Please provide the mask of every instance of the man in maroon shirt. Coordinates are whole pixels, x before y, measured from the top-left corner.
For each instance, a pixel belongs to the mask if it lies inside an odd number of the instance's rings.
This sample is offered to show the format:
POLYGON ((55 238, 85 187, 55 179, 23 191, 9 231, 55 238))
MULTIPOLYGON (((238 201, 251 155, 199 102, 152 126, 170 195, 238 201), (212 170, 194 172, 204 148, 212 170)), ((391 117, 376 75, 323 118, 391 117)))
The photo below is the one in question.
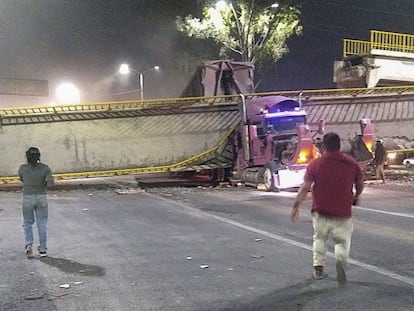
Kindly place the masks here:
POLYGON ((306 198, 308 191, 312 189, 313 204, 312 205, 312 221, 314 230, 313 241, 313 262, 314 270, 313 275, 315 279, 322 279, 324 276, 324 267, 326 263, 327 240, 331 233, 335 242, 335 250, 337 277, 338 282, 342 283, 346 282, 345 266, 348 258, 350 247, 353 228, 352 217, 352 205, 357 204, 358 198, 363 189, 363 175, 361 170, 355 160, 340 152, 340 139, 337 134, 332 132, 324 135, 323 140, 324 153, 321 157, 314 160, 309 164, 304 178, 304 182, 297 195, 291 214, 292 221, 295 221, 299 215, 299 205, 306 198))

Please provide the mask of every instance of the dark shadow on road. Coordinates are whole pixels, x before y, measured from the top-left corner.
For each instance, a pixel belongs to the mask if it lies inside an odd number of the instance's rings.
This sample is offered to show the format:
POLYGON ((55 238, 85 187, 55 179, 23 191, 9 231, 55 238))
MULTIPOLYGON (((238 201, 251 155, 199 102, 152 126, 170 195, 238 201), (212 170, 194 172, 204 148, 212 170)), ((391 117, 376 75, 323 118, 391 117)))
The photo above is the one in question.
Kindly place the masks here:
POLYGON ((44 257, 39 260, 44 263, 57 268, 63 272, 67 273, 84 275, 85 276, 90 276, 99 277, 105 275, 105 269, 101 267, 92 265, 88 265, 80 263, 75 261, 62 258, 44 257))
POLYGON ((392 310, 386 307, 394 304, 389 301, 390 297, 396 297, 395 300, 403 310, 409 310, 406 308, 414 303, 414 292, 411 287, 394 285, 387 283, 363 282, 349 282, 345 285, 339 285, 332 277, 321 281, 316 281, 312 279, 304 280, 303 282, 292 285, 288 287, 279 289, 264 295, 259 296, 249 301, 244 301, 236 300, 224 302, 218 302, 214 308, 214 302, 210 308, 200 308, 199 311, 254 311, 258 310, 263 311, 273 311, 277 310, 290 311, 317 310, 392 310))

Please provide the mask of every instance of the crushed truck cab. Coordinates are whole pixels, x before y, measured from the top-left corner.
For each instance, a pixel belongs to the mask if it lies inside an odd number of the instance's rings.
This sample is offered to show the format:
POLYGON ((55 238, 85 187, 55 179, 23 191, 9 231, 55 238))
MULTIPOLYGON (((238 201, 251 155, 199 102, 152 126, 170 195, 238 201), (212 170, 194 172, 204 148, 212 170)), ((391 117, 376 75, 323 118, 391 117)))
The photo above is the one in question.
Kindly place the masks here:
POLYGON ((282 96, 263 96, 246 100, 243 96, 240 105, 241 123, 235 134, 235 160, 233 174, 234 178, 253 185, 264 184, 267 191, 273 191, 286 188, 297 187, 303 182, 304 173, 309 162, 320 154, 314 143, 311 131, 306 121, 306 113, 301 107, 300 103, 294 99, 282 96))

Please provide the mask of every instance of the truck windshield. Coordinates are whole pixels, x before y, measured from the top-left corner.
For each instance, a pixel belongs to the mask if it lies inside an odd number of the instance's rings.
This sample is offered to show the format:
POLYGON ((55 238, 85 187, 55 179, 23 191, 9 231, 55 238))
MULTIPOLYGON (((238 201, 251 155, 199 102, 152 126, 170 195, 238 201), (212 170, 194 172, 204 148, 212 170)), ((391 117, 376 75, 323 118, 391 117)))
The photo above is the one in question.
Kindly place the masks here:
POLYGON ((269 133, 273 133, 283 131, 295 131, 297 125, 301 125, 305 124, 306 120, 305 116, 286 116, 284 117, 277 117, 266 119, 267 132, 269 133))

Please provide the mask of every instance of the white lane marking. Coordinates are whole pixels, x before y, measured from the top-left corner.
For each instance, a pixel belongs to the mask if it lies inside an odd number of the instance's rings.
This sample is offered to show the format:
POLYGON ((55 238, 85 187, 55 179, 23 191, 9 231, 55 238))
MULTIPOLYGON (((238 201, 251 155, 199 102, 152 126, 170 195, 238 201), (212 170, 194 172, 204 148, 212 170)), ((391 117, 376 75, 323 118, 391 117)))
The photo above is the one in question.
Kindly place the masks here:
MULTIPOLYGON (((300 248, 312 251, 312 247, 306 244, 290 239, 256 228, 237 222, 227 218, 207 213, 208 216, 225 223, 265 236, 300 248)), ((352 259, 349 259, 348 263, 355 265, 359 267, 382 275, 405 283, 410 285, 414 287, 414 279, 412 278, 400 275, 379 267, 364 263, 360 261, 352 259)), ((332 252, 328 252, 327 255, 332 258, 336 258, 332 252)))
POLYGON ((353 209, 365 211, 375 212, 378 213, 385 214, 402 217, 409 218, 414 218, 414 214, 403 213, 395 212, 390 212, 388 211, 375 209, 363 207, 357 206, 353 206, 353 209))
MULTIPOLYGON (((215 219, 224 223, 226 223, 251 232, 257 233, 275 240, 282 242, 307 250, 312 251, 312 247, 306 244, 278 235, 256 228, 243 224, 233 220, 206 212, 196 208, 188 204, 171 200, 171 198, 165 198, 159 195, 146 193, 147 195, 156 197, 170 204, 173 204, 181 208, 184 208, 192 214, 199 216, 203 216, 215 219)), ((414 279, 409 277, 403 276, 392 272, 385 269, 361 262, 353 259, 348 260, 349 263, 359 267, 373 272, 399 281, 410 285, 414 287, 414 279)), ((326 252, 328 257, 335 258, 334 253, 330 252, 326 252)))
MULTIPOLYGON (((414 214, 397 212, 393 212, 389 211, 376 209, 359 206, 353 206, 353 209, 365 211, 373 212, 381 214, 385 214, 395 216, 409 218, 414 218, 414 214)), ((296 197, 296 193, 285 193, 279 192, 281 193, 272 193, 271 195, 279 197, 296 197)))
MULTIPOLYGON (((384 214, 401 217, 410 218, 414 218, 414 214, 395 212, 393 212, 382 210, 370 208, 359 206, 353 206, 353 209, 365 211, 378 213, 380 214, 384 214)), ((263 193, 265 192, 257 194, 260 196, 264 196, 283 197, 296 197, 296 193, 286 192, 281 192, 277 193, 273 192, 263 193)))

